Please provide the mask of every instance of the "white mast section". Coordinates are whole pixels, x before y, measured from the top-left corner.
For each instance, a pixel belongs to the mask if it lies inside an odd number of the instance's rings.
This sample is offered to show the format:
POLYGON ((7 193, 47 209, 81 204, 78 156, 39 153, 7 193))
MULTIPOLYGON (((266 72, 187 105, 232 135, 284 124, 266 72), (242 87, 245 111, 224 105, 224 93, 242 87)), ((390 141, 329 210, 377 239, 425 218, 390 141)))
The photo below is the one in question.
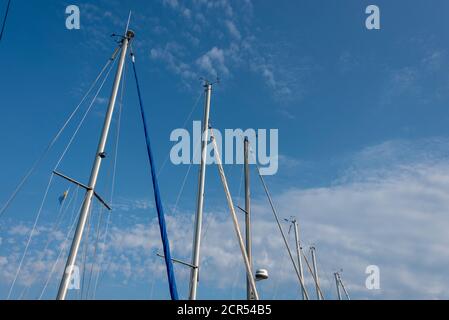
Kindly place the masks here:
MULTIPOLYGON (((304 275, 301 252, 302 248, 301 248, 299 232, 299 227, 298 223, 296 219, 295 218, 292 222, 293 224, 295 235, 296 248, 297 252, 298 266, 299 272, 303 283, 305 283, 304 276, 304 275)), ((301 287, 302 291, 302 296, 303 300, 306 300, 306 296, 305 287, 301 287)))
MULTIPOLYGON (((252 253, 252 247, 251 224, 251 202, 250 179, 249 156, 249 141, 247 136, 244 141, 244 164, 245 186, 245 222, 246 234, 245 232, 246 238, 246 250, 251 268, 253 268, 252 253)), ((251 289, 251 285, 249 277, 247 280, 247 300, 253 300, 253 295, 251 289)))
POLYGON ((201 162, 200 166, 198 190, 197 201, 197 208, 195 220, 195 226, 193 244, 192 268, 191 272, 190 289, 189 300, 196 300, 197 296, 197 290, 199 278, 200 252, 202 227, 204 200, 206 167, 207 151, 207 146, 209 139, 209 118, 211 101, 212 85, 206 81, 205 88, 205 92, 206 96, 205 101, 205 108, 203 122, 201 142, 202 151, 201 152, 201 162))

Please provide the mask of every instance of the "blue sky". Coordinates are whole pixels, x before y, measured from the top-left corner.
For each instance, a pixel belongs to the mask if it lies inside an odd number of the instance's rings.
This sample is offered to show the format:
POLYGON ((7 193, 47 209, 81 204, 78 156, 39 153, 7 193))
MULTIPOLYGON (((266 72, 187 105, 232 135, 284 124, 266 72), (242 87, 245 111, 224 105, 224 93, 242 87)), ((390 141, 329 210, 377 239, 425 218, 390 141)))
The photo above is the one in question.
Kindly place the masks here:
MULTIPOLYGON (((123 32, 129 9, 134 12, 131 26, 136 32, 134 46, 159 170, 162 195, 166 208, 174 256, 190 261, 197 178, 197 166, 191 167, 176 210, 174 209, 188 166, 162 165, 173 144, 169 139, 171 131, 182 126, 203 89, 198 77, 222 78, 212 97, 212 123, 218 129, 232 128, 279 129, 279 174, 266 178, 282 217, 297 216, 301 223, 304 245, 316 245, 326 298, 336 298, 331 273, 343 268, 343 277, 354 299, 439 298, 448 297, 446 267, 449 262, 447 227, 449 172, 448 149, 449 51, 446 13, 449 3, 435 0, 430 4, 417 1, 306 1, 204 0, 108 1, 45 1, 13 1, 4 37, 0 45, 0 130, 1 168, 0 203, 4 203, 22 176, 74 108, 116 46, 110 34, 123 32), (82 29, 69 31, 65 27, 65 7, 70 4, 80 5, 82 29), (365 28, 365 7, 374 3, 381 9, 381 30, 369 31, 365 28), (381 291, 365 289, 365 267, 374 264, 381 268, 381 291)), ((92 279, 96 277, 98 264, 102 270, 96 298, 165 299, 169 298, 162 261, 154 255, 161 248, 134 83, 127 69, 115 188, 107 240, 101 239, 92 279)), ((216 168, 210 165, 207 170, 205 233, 199 298, 244 298, 244 271, 216 168)), ((0 297, 6 299, 52 169, 80 120, 79 114, 0 222, 0 297)), ((69 199, 73 199, 58 231, 52 228, 59 212, 58 197, 71 185, 55 178, 12 297, 38 298, 61 249, 71 224, 68 213, 75 212, 80 200, 72 187, 69 199), (54 239, 44 252, 48 239, 54 239)), ((272 279, 259 285, 262 299, 298 299, 300 292, 259 182, 253 171, 255 265, 269 269, 272 279)), ((108 81, 59 168, 64 173, 86 183, 112 81, 108 81)), ((103 165, 98 191, 110 198, 113 163, 112 156, 103 165)), ((225 166, 236 202, 241 203, 241 166, 225 166)), ((187 297, 189 271, 178 265, 176 269, 181 296, 187 297)), ((42 297, 50 299, 55 296, 61 258, 42 297)), ((115 114, 108 153, 113 156, 118 118, 115 114)), ((87 271, 91 270, 95 242, 87 242, 87 271)), ((187 128, 202 117, 202 100, 189 120, 187 128)), ((91 238, 100 215, 100 206, 94 208, 91 238)), ((104 234, 107 215, 98 224, 104 234)))

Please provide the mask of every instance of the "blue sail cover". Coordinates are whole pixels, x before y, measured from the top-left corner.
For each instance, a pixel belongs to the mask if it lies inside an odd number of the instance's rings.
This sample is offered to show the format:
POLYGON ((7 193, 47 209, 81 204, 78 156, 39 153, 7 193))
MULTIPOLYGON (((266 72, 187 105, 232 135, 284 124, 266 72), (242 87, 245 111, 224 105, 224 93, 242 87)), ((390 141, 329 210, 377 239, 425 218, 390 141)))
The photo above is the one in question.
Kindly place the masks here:
POLYGON ((136 69, 134 55, 132 54, 133 69, 136 82, 139 101, 144 130, 146 139, 147 150, 151 169, 152 179, 156 206, 158 215, 160 230, 163 246, 168 279, 171 298, 173 300, 179 300, 171 255, 169 240, 167 234, 166 225, 163 207, 160 194, 159 187, 151 145, 150 137, 148 131, 146 117, 143 105, 141 92, 136 69))

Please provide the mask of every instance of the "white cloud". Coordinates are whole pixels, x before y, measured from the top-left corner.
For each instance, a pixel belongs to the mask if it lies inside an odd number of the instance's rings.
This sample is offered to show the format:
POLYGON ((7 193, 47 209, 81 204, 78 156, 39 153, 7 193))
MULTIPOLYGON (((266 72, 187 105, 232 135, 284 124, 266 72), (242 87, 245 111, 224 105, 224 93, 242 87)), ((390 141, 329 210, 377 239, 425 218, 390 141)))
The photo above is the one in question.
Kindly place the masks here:
POLYGON ((229 75, 229 70, 225 63, 225 55, 223 50, 216 47, 214 47, 196 61, 201 70, 206 72, 210 76, 218 77, 221 75, 229 75))
POLYGON ((150 57, 155 60, 159 60, 165 62, 170 70, 184 79, 192 79, 197 78, 195 73, 190 66, 190 65, 182 61, 180 57, 182 48, 176 43, 172 42, 167 44, 164 48, 154 48, 150 50, 150 57))
POLYGON ((240 32, 233 21, 229 20, 227 20, 226 19, 225 24, 231 36, 238 40, 242 39, 241 38, 241 34, 240 32))
POLYGON ((168 6, 172 8, 172 9, 176 9, 180 7, 178 0, 163 0, 163 4, 168 6))

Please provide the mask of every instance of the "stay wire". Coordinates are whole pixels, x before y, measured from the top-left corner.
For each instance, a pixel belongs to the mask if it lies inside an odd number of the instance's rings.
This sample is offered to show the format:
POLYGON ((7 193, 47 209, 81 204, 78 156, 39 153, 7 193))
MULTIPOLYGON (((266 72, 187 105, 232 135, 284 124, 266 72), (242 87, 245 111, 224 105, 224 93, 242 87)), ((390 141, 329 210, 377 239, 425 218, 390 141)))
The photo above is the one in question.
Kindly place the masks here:
MULTIPOLYGON (((26 244, 24 253, 20 261, 19 266, 16 273, 8 294, 7 298, 9 301, 16 282, 22 268, 24 260, 28 252, 29 247, 40 219, 41 214, 49 192, 55 174, 52 172, 43 198, 39 209, 35 219, 33 227, 26 244)), ((70 141, 63 153, 59 159, 53 171, 56 171, 66 154, 76 136, 84 121, 91 109, 98 96, 106 81, 113 67, 111 66, 95 96, 94 97, 89 107, 85 113, 70 141)), ((62 133, 63 129, 59 132, 62 133)))
POLYGON ((304 291, 306 300, 309 300, 309 296, 306 289, 305 285, 303 282, 294 258, 289 245, 286 237, 281 225, 280 220, 275 207, 269 191, 264 179, 261 173, 260 168, 255 157, 250 145, 251 154, 254 158, 257 170, 260 180, 262 184, 270 205, 277 224, 281 234, 283 240, 292 262, 299 281, 301 287, 304 291))
POLYGON ((10 10, 11 0, 8 0, 7 9, 6 7, 5 15, 3 21, 1 30, 0 35, 0 43, 3 37, 4 31, 5 29, 8 16, 10 10))
POLYGON ((4 215, 6 211, 17 196, 26 183, 49 153, 71 121, 94 88, 110 64, 115 61, 120 46, 115 51, 111 57, 104 66, 79 103, 60 129, 48 145, 43 152, 28 171, 22 179, 6 202, 0 210, 0 218, 4 215))
MULTIPOLYGON (((47 278, 43 288, 39 296, 38 300, 41 300, 45 293, 52 277, 61 258, 64 252, 66 251, 68 242, 71 234, 75 226, 77 219, 72 217, 71 222, 71 224, 68 232, 62 246, 60 250, 57 258, 51 269, 50 273, 47 278)), ((81 209, 81 205, 79 209, 80 211, 81 209)), ((75 205, 72 207, 75 208, 75 205)))

